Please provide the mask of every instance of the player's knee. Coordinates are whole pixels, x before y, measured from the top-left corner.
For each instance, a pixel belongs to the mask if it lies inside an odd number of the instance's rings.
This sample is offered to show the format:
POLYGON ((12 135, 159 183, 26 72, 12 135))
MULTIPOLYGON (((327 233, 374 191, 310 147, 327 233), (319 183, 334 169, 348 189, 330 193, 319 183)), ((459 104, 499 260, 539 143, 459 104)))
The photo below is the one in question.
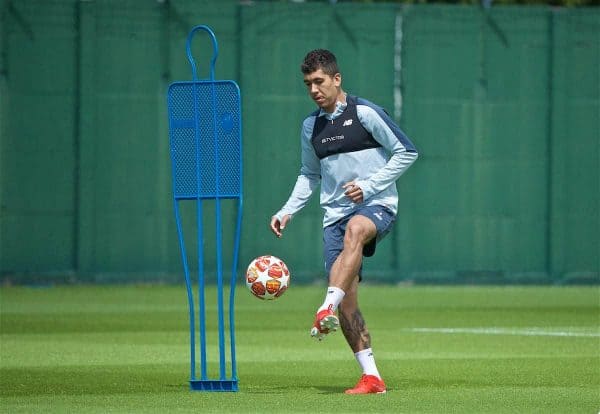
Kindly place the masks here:
POLYGON ((345 245, 363 245, 367 243, 369 239, 368 229, 363 223, 356 221, 350 221, 347 226, 344 238, 345 245))

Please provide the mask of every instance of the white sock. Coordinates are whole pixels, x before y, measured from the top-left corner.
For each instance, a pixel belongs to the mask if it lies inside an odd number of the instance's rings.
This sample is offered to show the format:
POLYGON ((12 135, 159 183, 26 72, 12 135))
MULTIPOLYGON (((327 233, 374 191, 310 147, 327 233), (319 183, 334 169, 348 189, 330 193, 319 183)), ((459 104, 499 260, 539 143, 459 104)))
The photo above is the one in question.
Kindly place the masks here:
POLYGON ((368 375, 373 375, 381 379, 381 377, 376 366, 375 360, 373 354, 372 350, 373 349, 369 348, 355 353, 356 359, 363 371, 363 374, 368 375))
POLYGON ((341 289, 336 287, 331 287, 331 286, 327 288, 327 293, 324 301, 322 305, 318 310, 319 311, 325 309, 330 308, 334 311, 336 311, 344 296, 345 296, 345 292, 341 289))

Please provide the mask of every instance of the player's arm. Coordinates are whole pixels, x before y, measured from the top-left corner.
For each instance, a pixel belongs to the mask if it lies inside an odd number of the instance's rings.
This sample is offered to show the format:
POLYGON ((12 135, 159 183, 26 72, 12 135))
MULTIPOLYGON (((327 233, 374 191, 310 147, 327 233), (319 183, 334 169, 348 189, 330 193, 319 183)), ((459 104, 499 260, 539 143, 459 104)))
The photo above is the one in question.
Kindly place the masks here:
POLYGON ((302 148, 301 155, 301 169, 291 194, 284 206, 271 218, 270 227, 272 232, 278 237, 282 237, 282 232, 287 224, 297 212, 301 210, 308 202, 314 192, 318 188, 321 179, 320 174, 320 162, 314 151, 311 141, 312 131, 314 123, 314 117, 309 117, 304 121, 301 134, 301 144, 302 148))
POLYGON ((361 105, 357 107, 357 115, 362 124, 369 133, 385 148, 391 153, 391 157, 382 169, 367 179, 354 181, 353 184, 361 189, 363 201, 374 195, 382 191, 394 183, 412 164, 418 158, 418 153, 415 147, 409 139, 404 133, 382 109, 368 102, 369 105, 361 105))

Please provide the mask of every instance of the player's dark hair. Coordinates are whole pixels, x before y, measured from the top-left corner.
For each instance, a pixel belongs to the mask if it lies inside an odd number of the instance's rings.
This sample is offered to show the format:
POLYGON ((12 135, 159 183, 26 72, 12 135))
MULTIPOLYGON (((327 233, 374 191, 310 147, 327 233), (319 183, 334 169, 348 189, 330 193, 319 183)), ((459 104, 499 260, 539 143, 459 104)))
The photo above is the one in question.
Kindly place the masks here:
POLYGON ((321 68, 324 73, 330 76, 333 76, 339 72, 336 58, 334 54, 328 50, 322 49, 317 49, 309 52, 305 57, 301 66, 302 73, 306 75, 314 72, 321 68))

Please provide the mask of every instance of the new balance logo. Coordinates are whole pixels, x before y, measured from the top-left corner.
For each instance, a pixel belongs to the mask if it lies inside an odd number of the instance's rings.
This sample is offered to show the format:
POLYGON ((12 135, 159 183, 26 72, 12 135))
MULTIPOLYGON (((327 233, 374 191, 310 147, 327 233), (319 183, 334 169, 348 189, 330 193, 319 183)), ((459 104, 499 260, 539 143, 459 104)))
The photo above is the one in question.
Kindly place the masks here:
POLYGON ((381 221, 382 219, 383 221, 383 217, 381 212, 377 212, 373 214, 381 221))
POLYGON ((344 121, 342 126, 348 126, 352 125, 353 121, 352 119, 348 119, 344 121))

